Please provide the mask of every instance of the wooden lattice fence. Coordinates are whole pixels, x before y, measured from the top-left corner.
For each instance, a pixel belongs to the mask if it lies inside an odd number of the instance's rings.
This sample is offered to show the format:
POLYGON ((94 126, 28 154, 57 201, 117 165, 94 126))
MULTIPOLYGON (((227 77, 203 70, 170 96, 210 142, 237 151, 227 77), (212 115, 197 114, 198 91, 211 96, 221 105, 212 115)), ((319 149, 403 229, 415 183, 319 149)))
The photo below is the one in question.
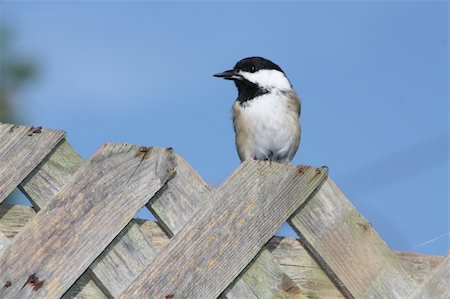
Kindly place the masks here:
POLYGON ((328 176, 325 167, 297 166, 253 161, 244 163, 216 190, 208 186, 183 158, 168 149, 114 143, 101 146, 88 161, 83 161, 66 140, 65 132, 0 123, 0 201, 4 200, 17 186, 26 196, 34 207, 0 205, 0 298, 214 298, 450 298, 450 258, 391 251, 328 176), (272 236, 286 219, 300 236, 299 240, 272 236), (134 219, 137 212, 145 206, 152 212, 158 223, 134 219))

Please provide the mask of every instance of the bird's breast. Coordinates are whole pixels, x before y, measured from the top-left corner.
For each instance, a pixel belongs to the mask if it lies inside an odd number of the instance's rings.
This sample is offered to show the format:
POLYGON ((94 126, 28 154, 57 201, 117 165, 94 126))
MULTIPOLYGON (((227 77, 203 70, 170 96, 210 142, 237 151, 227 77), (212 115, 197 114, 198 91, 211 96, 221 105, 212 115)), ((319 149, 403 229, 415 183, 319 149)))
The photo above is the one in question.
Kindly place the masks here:
POLYGON ((300 133, 298 109, 292 109, 292 99, 286 97, 281 94, 267 94, 254 99, 242 105, 237 101, 233 107, 233 121, 236 133, 236 144, 241 160, 264 157, 271 153, 276 154, 283 154, 289 151, 297 142, 300 133))

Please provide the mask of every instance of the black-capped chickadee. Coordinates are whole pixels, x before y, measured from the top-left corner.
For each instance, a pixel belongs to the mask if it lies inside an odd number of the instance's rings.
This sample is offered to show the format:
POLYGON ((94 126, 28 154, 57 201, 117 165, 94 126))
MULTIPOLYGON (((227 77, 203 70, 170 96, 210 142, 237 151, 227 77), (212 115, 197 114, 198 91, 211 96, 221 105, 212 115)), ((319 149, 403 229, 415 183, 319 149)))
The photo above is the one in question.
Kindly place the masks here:
POLYGON ((236 146, 241 162, 245 160, 265 160, 288 163, 292 160, 299 146, 301 131, 299 120, 301 107, 300 100, 282 69, 274 63, 261 57, 249 57, 238 62, 233 69, 213 75, 213 76, 235 81, 238 91, 238 96, 232 108, 233 123, 236 136, 236 146))

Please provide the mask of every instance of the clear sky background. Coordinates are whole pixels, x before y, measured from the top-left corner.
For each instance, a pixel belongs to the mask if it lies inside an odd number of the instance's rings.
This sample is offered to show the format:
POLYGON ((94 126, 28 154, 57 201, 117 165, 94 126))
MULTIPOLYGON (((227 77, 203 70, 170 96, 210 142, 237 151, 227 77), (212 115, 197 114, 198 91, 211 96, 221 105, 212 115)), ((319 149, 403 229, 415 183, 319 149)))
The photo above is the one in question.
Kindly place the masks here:
MULTIPOLYGON (((230 110, 237 93, 233 83, 212 77, 212 74, 232 68, 237 61, 248 56, 263 56, 282 66, 302 99, 302 142, 293 164, 328 165, 331 176, 356 207, 372 224, 388 245, 394 249, 444 255, 449 251, 449 103, 448 82, 449 78, 448 3, 444 1, 383 1, 213 2, 21 2, 3 1, 0 17, 15 31, 15 51, 37 61, 39 69, 38 79, 15 99, 21 114, 21 123, 66 130, 69 141, 86 160, 102 143, 113 141, 175 148, 212 186, 219 186, 240 163, 235 150, 230 110), (429 243, 424 242, 442 236, 429 243)), ((285 225, 280 233, 293 235, 285 225)))

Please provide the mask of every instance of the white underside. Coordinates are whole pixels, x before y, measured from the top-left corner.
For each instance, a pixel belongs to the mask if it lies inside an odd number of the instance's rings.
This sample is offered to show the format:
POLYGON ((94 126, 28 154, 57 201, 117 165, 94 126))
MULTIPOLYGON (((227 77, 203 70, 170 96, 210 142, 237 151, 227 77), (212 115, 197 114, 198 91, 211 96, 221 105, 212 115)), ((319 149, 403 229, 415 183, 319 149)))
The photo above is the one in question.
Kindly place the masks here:
POLYGON ((244 144, 237 144, 238 150, 242 160, 254 159, 261 160, 271 158, 280 162, 287 163, 291 161, 298 147, 299 126, 299 122, 297 113, 289 109, 286 96, 280 92, 275 92, 263 95, 248 102, 245 107, 239 107, 242 117, 242 121, 246 122, 246 128, 249 140, 244 144))

